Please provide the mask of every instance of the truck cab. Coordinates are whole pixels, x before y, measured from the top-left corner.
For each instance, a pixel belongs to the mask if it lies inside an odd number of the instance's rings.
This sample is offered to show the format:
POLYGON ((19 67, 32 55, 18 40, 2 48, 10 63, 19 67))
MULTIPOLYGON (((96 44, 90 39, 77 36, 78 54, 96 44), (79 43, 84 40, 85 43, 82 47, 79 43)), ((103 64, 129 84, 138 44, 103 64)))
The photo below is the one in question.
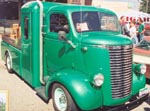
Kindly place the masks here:
MULTIPOLYGON (((6 61, 6 65, 9 72, 14 71, 29 84, 33 87, 42 98, 47 101, 49 98, 53 98, 54 109, 58 111, 68 111, 89 110, 93 110, 102 107, 107 107, 118 106, 124 104, 134 96, 142 92, 139 90, 145 88, 145 78, 144 74, 146 69, 145 65, 139 64, 132 64, 132 49, 133 51, 132 41, 127 37, 121 35, 117 17, 115 13, 106 9, 88 6, 68 5, 64 4, 32 1, 25 4, 21 9, 21 39, 16 40, 17 42, 10 43, 8 39, 10 37, 3 37, 2 46, 2 59, 6 61)), ((139 101, 144 101, 148 96, 148 94, 141 94, 139 101)), ((127 108, 128 106, 124 105, 117 108, 127 108)))

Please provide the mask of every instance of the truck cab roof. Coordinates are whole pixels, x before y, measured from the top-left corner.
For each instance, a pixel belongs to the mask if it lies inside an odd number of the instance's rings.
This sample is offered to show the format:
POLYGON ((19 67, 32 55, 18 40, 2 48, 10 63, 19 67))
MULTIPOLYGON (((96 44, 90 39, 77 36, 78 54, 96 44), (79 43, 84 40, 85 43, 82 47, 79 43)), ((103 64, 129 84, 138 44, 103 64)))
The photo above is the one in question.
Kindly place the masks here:
MULTIPOLYGON (((71 12, 69 13, 80 11, 95 11, 106 12, 110 14, 115 14, 113 11, 103 8, 91 6, 78 5, 70 4, 59 3, 51 2, 42 2, 43 6, 44 13, 55 10, 55 11, 59 10, 57 11, 61 10, 63 12, 71 12)), ((36 1, 33 1, 29 2, 23 5, 21 9, 22 12, 25 12, 33 10, 33 11, 37 9, 38 9, 38 5, 36 1)))

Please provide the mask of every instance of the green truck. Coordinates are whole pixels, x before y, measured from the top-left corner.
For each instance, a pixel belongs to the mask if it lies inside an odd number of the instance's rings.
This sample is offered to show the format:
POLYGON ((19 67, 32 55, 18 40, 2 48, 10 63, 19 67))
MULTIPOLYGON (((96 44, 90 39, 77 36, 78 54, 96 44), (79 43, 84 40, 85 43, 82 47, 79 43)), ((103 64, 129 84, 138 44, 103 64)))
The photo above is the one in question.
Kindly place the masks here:
POLYGON ((148 93, 142 93, 148 91, 145 87, 145 75, 144 75, 146 68, 144 64, 132 64, 132 51, 133 49, 131 40, 120 33, 120 29, 117 17, 115 13, 106 9, 89 6, 85 6, 71 5, 49 2, 32 1, 27 3, 22 6, 20 14, 21 16, 21 38, 16 38, 14 41, 7 36, 3 36, 1 44, 2 55, 2 59, 6 61, 6 66, 9 73, 14 72, 36 90, 38 95, 44 100, 47 101, 52 98, 55 111, 73 111, 84 110, 107 109, 115 110, 124 109, 129 109, 134 106, 135 106, 144 101, 149 97, 148 93))

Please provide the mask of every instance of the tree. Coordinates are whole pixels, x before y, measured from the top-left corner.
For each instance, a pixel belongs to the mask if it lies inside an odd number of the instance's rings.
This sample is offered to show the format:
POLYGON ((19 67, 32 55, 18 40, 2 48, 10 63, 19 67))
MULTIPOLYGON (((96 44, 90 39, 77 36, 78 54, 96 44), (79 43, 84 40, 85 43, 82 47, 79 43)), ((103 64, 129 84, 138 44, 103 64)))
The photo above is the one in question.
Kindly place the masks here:
POLYGON ((145 13, 150 13, 150 0, 141 0, 140 7, 140 11, 147 12, 145 13))

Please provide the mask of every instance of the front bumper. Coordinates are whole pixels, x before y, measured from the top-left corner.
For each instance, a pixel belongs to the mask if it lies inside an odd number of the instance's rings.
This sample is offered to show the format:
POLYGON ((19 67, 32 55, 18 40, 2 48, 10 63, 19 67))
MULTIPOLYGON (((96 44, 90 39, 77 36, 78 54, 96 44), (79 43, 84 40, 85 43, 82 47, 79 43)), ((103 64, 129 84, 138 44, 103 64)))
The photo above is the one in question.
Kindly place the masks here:
POLYGON ((134 96, 125 104, 113 107, 104 107, 100 109, 95 110, 97 111, 101 111, 99 110, 104 111, 128 111, 136 107, 141 104, 148 99, 149 95, 150 94, 146 94, 140 97, 138 95, 134 96))

